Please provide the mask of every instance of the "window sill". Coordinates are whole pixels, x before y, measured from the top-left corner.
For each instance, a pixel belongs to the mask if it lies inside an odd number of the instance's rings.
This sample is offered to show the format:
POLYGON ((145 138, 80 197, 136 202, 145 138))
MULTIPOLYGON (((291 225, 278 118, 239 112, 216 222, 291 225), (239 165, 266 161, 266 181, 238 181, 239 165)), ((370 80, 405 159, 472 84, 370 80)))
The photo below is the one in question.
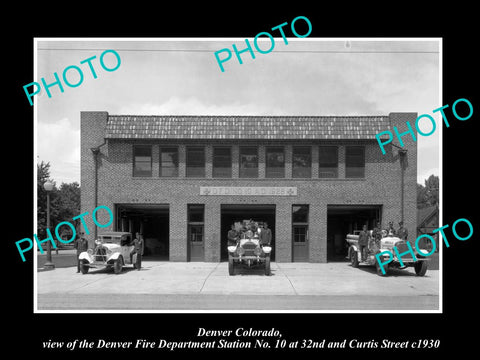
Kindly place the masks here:
POLYGON ((366 181, 366 178, 238 178, 240 177, 223 178, 217 177, 219 178, 193 177, 132 177, 133 180, 163 180, 167 181, 190 180, 199 181, 197 180, 208 181, 262 181, 266 182, 271 181, 299 181, 297 182, 306 181, 323 181, 327 182, 344 181, 366 181))

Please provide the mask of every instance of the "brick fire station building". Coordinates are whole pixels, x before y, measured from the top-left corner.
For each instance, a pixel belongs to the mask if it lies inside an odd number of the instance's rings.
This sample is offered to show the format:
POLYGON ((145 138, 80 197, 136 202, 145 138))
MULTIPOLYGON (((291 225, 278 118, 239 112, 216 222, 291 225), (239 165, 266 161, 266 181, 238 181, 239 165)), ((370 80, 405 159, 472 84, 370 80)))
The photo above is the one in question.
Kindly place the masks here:
MULTIPOLYGON (((397 138, 386 147, 387 154, 383 155, 375 138, 376 133, 397 127, 400 133, 407 131, 406 120, 413 124, 417 113, 391 113, 387 116, 129 116, 81 111, 81 210, 90 214, 98 205, 107 205, 113 212, 113 222, 108 228, 95 228, 90 215, 84 218, 90 230, 87 239, 92 243, 96 234, 107 230, 143 233, 145 241, 145 256, 172 261, 198 261, 217 262, 227 259, 227 233, 232 223, 246 219, 267 222, 272 231, 273 259, 279 262, 326 262, 346 259, 345 235, 367 224, 370 230, 379 219, 385 229, 391 220, 396 227, 402 218, 413 242, 416 232, 416 172, 417 146, 409 134, 402 137, 405 146, 399 147, 397 138)), ((108 223, 108 213, 104 210, 97 213, 98 222, 108 223)))

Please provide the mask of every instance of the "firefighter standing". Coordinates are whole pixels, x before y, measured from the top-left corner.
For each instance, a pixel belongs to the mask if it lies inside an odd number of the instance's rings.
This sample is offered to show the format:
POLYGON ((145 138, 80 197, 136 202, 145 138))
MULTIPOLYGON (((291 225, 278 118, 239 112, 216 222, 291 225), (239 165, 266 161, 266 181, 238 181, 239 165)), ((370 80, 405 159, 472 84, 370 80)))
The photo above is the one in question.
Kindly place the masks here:
POLYGON ((231 229, 229 230, 227 235, 228 241, 228 246, 235 246, 238 238, 238 234, 236 230, 234 225, 231 225, 231 229))
POLYGON ((141 262, 144 250, 144 244, 143 235, 137 232, 135 238, 133 242, 134 246, 134 251, 132 254, 136 253, 137 255, 137 270, 141 270, 141 262))
POLYGON ((261 244, 264 245, 270 245, 271 239, 272 239, 272 235, 271 231, 268 227, 268 223, 266 222, 264 222, 262 232, 261 230, 260 236, 261 244))
POLYGON ((393 226, 393 221, 390 221, 389 224, 389 228, 387 230, 388 236, 396 236, 396 231, 393 226))
POLYGON ((358 239, 359 248, 362 260, 363 261, 367 260, 366 259, 368 243, 368 238, 367 225, 363 225, 363 229, 359 234, 359 241, 358 239))
POLYGON ((403 227, 403 221, 400 221, 399 224, 399 228, 397 232, 397 237, 405 241, 407 241, 408 236, 408 232, 406 228, 403 227))
POLYGON ((377 224, 375 228, 373 229, 372 234, 373 239, 375 244, 378 249, 380 248, 380 241, 382 237, 382 232, 381 225, 380 221, 377 221, 377 224))
POLYGON ((83 252, 87 251, 88 249, 88 242, 85 238, 84 236, 84 232, 79 232, 79 237, 75 240, 74 247, 76 249, 77 267, 77 273, 81 272, 80 271, 80 266, 79 255, 83 252))

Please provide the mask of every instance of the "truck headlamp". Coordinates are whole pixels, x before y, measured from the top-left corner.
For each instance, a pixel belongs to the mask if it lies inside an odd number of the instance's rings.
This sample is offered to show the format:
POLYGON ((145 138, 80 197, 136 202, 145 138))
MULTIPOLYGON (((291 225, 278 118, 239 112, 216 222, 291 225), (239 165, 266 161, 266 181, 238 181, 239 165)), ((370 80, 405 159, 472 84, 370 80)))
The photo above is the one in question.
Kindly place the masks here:
POLYGON ((93 249, 89 248, 87 251, 88 255, 92 256, 93 254, 93 249))
POLYGON ((264 246, 263 248, 263 252, 267 254, 269 254, 271 252, 272 248, 269 246, 264 246))
POLYGON ((237 250, 238 255, 242 256, 245 252, 246 251, 242 248, 244 247, 238 247, 237 250))

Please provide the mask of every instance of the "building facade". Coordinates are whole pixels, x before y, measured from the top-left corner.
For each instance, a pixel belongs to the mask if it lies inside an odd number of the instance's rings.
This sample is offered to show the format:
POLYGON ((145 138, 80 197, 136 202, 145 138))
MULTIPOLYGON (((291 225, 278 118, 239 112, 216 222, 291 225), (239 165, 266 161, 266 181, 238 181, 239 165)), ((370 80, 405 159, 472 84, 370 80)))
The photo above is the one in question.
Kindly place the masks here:
MULTIPOLYGON (((250 219, 267 223, 272 230, 273 258, 279 262, 322 262, 344 260, 346 255, 345 235, 368 225, 370 230, 378 220, 385 229, 391 220, 397 226, 402 218, 413 242, 417 227, 416 205, 417 145, 408 134, 402 137, 404 147, 388 145, 384 156, 375 138, 376 133, 397 127, 400 133, 408 130, 406 123, 416 120, 416 113, 391 113, 387 116, 270 116, 132 116, 110 115, 106 112, 81 112, 81 210, 90 214, 99 205, 109 206, 113 214, 113 222, 106 228, 97 228, 89 215, 84 218, 90 231, 87 237, 92 243, 98 232, 107 230, 141 232, 145 239, 145 255, 172 261, 198 261, 217 262, 227 259, 227 233, 234 222, 250 219)), ((106 224, 110 215, 105 211, 97 211, 98 223, 106 224)))

